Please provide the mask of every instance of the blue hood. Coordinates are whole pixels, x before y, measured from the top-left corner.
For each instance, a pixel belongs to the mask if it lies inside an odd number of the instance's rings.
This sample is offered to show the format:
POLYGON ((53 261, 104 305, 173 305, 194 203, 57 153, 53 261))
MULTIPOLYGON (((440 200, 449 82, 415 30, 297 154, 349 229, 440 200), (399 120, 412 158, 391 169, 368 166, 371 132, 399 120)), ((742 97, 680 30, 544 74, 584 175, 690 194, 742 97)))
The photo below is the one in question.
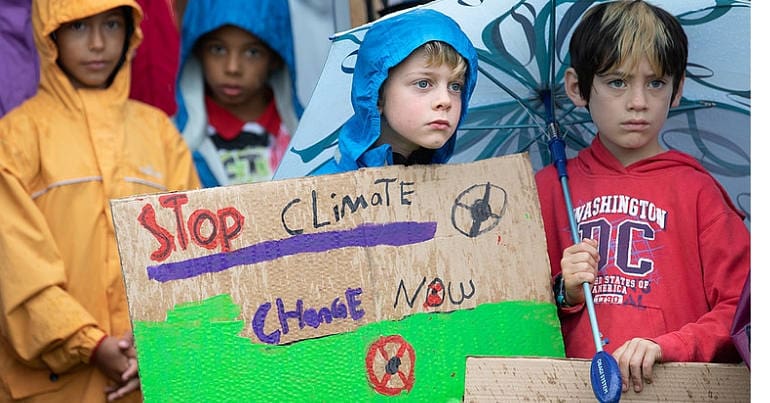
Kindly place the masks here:
MULTIPOLYGON (((204 35, 225 25, 232 25, 245 30, 258 37, 281 56, 285 64, 288 76, 284 81, 286 92, 271 82, 282 119, 292 134, 296 128, 296 122, 301 114, 302 108, 296 95, 296 81, 294 49, 289 7, 286 0, 255 1, 251 0, 190 0, 186 6, 182 24, 180 70, 177 80, 176 100, 179 108, 175 120, 180 130, 184 130, 189 119, 193 119, 193 112, 198 113, 197 108, 190 105, 192 96, 185 97, 184 92, 191 87, 199 90, 200 82, 190 86, 190 81, 203 80, 199 66, 187 66, 191 64, 198 64, 194 51, 196 42, 204 35), (294 116, 286 116, 290 108, 294 116)), ((200 94, 194 94, 195 98, 200 94)))
MULTIPOLYGON (((360 47, 353 75, 351 98, 354 114, 340 129, 339 138, 339 152, 336 158, 320 168, 316 173, 331 173, 353 170, 363 167, 383 166, 392 163, 392 153, 389 144, 370 149, 380 135, 380 124, 381 116, 377 107, 380 88, 388 76, 389 70, 405 59, 416 49, 430 41, 442 41, 452 46, 467 62, 467 66, 460 118, 460 124, 464 120, 477 77, 477 54, 471 42, 453 19, 437 11, 425 9, 418 9, 381 20, 373 24, 366 34, 360 47)), ((444 163, 452 156, 456 139, 456 131, 445 145, 434 153, 432 163, 444 163)))

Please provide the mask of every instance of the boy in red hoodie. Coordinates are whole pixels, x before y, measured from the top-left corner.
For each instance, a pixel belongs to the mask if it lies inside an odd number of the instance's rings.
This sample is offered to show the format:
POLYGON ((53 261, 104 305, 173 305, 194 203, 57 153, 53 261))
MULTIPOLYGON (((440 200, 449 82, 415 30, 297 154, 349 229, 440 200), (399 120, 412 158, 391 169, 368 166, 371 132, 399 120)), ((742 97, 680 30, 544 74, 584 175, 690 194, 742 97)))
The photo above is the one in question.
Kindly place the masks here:
POLYGON ((644 382, 651 383, 653 363, 675 361, 736 362, 740 359, 730 339, 730 328, 736 305, 750 266, 750 236, 741 216, 717 181, 693 158, 678 151, 665 151, 657 140, 671 107, 679 106, 687 60, 687 37, 677 19, 662 9, 638 0, 603 3, 587 11, 570 42, 571 67, 565 73, 565 91, 576 106, 588 108, 598 132, 591 146, 569 161, 567 167, 580 243, 574 244, 556 169, 550 165, 536 175, 567 357, 591 358, 596 353, 581 283, 591 283, 594 304, 607 351, 618 361, 625 393, 630 387, 640 393, 644 382))

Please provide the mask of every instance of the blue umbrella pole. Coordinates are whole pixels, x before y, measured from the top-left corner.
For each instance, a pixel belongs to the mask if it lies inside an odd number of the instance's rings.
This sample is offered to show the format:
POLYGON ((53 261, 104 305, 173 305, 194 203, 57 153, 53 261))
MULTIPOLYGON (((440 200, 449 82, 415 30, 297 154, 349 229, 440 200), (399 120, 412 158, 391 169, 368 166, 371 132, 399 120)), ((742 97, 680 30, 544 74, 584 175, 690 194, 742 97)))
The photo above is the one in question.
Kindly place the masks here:
MULTIPOLYGON (((570 226, 570 231, 573 243, 577 244, 581 241, 578 231, 568 183, 568 178, 566 166, 567 161, 564 141, 559 134, 558 126, 554 123, 548 125, 549 137, 549 150, 558 174, 564 198, 570 226)), ((588 283, 584 281, 583 285, 586 307, 588 311, 595 346, 597 352, 602 351, 603 349, 591 291, 588 283)))
MULTIPOLYGON (((583 286, 586 308, 588 312, 595 347, 597 352, 592 361, 591 368, 591 383, 595 395, 600 402, 619 402, 622 391, 622 381, 618 365, 614 357, 603 350, 592 294, 588 283, 584 281, 583 286)), ((581 241, 579 235, 570 193, 566 166, 567 161, 564 141, 559 134, 559 129, 557 123, 548 123, 547 132, 549 139, 548 144, 552 159, 558 174, 566 206, 572 239, 575 244, 581 241)))
MULTIPOLYGON (((597 352, 604 350, 602 344, 591 291, 587 281, 582 284, 585 297, 585 302, 589 315, 590 323, 594 342, 597 352)), ((560 175, 560 180, 565 200, 566 207, 570 212, 568 216, 570 222, 572 238, 573 242, 577 244, 581 241, 578 234, 573 211, 567 177, 560 175)))

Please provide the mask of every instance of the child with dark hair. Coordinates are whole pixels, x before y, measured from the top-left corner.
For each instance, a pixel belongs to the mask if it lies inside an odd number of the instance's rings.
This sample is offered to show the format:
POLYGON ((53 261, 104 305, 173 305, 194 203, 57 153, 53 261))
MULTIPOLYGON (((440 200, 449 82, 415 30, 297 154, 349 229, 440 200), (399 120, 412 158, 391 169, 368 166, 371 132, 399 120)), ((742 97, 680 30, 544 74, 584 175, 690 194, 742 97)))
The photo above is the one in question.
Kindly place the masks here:
POLYGON ((178 110, 174 120, 193 152, 196 167, 204 187, 211 187, 270 180, 285 152, 303 110, 296 95, 295 61, 289 7, 286 0, 255 1, 251 0, 191 0, 186 4, 182 26, 182 42, 181 65, 177 85, 177 98, 178 110))
POLYGON ((41 66, 40 85, 36 94, 0 120, 0 332, 0 402, 25 401, 97 402, 126 397, 127 401, 141 401, 137 368, 126 295, 110 208, 111 199, 152 192, 190 189, 199 187, 190 152, 168 117, 159 109, 128 99, 130 67, 126 57, 139 45, 141 10, 133 0, 108 0, 85 2, 33 1, 32 20, 41 66))
POLYGON ((598 131, 590 147, 568 161, 567 168, 579 236, 584 240, 574 245, 557 172, 553 166, 545 167, 536 176, 567 357, 592 358, 596 352, 581 284, 589 282, 602 335, 620 368, 624 390, 642 391, 644 382, 652 382, 653 363, 674 361, 725 362, 740 361, 730 338, 730 328, 740 293, 750 267, 750 237, 741 215, 718 182, 691 156, 662 148, 658 139, 670 108, 680 105, 688 53, 687 36, 676 18, 664 10, 640 0, 601 3, 588 10, 572 35, 569 51, 571 66, 565 73, 565 91, 576 106, 587 108, 598 131))

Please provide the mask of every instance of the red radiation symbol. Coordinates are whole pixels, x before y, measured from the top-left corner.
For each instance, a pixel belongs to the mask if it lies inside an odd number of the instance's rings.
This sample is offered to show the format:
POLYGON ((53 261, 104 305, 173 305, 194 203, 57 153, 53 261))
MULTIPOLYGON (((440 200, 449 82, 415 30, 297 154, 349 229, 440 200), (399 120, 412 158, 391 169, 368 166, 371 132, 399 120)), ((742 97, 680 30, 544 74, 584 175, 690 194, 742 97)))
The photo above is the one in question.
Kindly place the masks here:
POLYGON ((366 367, 369 382, 375 391, 383 395, 390 396, 398 395, 403 391, 410 391, 414 385, 415 349, 399 335, 383 336, 371 344, 366 356, 366 367))

